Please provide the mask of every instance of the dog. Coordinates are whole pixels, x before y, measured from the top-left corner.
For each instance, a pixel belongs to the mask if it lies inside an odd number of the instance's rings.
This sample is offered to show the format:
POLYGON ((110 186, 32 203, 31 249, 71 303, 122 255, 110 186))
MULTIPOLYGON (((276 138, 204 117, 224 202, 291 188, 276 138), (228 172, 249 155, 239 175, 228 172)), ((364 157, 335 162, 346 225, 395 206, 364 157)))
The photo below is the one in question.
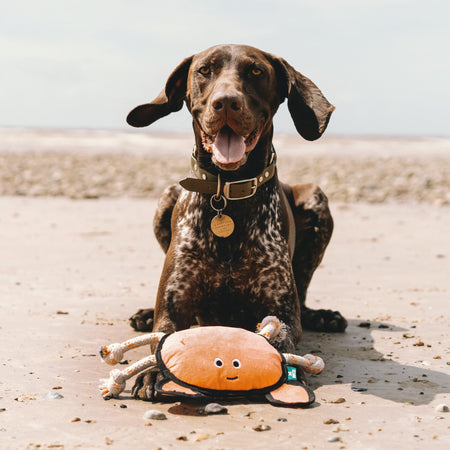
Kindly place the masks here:
MULTIPOLYGON (((272 143, 273 131, 272 120, 280 104, 286 99, 289 111, 298 133, 307 140, 316 140, 324 133, 334 109, 316 85, 281 58, 249 46, 237 45, 218 45, 183 60, 170 75, 161 93, 150 103, 138 106, 129 113, 126 122, 135 127, 144 127, 167 115, 180 110, 185 103, 193 119, 195 146, 191 159, 192 177, 168 188, 160 199, 154 221, 155 235, 166 255, 158 290, 155 309, 140 309, 130 320, 135 330, 169 333, 198 325, 223 325, 255 330, 258 323, 265 316, 276 315, 284 324, 283 334, 276 347, 283 352, 293 352, 301 337, 302 328, 320 331, 343 332, 348 324, 346 320, 338 311, 309 309, 305 304, 306 292, 313 273, 321 261, 332 234, 333 221, 325 194, 315 184, 287 185, 280 182, 277 175, 275 150, 272 143)), ((155 373, 141 376, 133 389, 133 396, 147 400, 154 399, 155 373)))

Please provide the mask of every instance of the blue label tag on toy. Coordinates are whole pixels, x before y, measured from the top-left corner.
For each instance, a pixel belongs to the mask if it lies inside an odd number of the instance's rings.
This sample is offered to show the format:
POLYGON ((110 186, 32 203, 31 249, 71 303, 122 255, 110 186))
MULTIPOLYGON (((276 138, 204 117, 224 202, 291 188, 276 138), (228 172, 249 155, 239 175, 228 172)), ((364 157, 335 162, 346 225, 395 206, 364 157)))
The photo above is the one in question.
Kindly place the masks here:
POLYGON ((296 367, 291 366, 287 366, 288 381, 293 380, 297 380, 297 371, 296 367))

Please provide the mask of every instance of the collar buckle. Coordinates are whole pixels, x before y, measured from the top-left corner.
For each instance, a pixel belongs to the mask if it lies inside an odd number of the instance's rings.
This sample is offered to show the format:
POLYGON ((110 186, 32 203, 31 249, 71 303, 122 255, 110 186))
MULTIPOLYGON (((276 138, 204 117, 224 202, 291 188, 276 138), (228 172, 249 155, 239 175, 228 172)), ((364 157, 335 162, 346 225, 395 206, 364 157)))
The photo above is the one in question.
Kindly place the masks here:
POLYGON ((239 200, 246 199, 252 197, 256 193, 258 186, 258 182, 257 177, 243 180, 225 182, 223 189, 224 196, 229 200, 239 200), (232 193, 232 187, 236 187, 235 188, 232 193))

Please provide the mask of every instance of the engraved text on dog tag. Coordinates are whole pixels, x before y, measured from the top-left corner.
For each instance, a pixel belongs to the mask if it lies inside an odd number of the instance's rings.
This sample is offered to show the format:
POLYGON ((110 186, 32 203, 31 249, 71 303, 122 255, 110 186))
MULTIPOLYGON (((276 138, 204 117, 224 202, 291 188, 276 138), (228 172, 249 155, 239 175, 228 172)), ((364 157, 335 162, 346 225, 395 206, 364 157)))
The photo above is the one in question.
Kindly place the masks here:
POLYGON ((218 214, 212 219, 211 224, 211 229, 214 234, 219 237, 224 238, 229 237, 233 233, 234 229, 234 222, 231 217, 224 214, 218 214))

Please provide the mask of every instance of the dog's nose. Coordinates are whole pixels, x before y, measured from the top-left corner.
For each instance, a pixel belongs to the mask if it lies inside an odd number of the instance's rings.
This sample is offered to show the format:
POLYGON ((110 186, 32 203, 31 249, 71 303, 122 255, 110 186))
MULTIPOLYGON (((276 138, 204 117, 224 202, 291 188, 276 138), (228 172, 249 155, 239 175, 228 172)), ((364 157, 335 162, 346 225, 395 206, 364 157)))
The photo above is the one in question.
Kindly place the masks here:
POLYGON ((231 111, 238 112, 242 110, 243 104, 243 99, 241 95, 237 93, 218 92, 214 96, 212 100, 212 106, 216 113, 221 114, 225 114, 231 111))

